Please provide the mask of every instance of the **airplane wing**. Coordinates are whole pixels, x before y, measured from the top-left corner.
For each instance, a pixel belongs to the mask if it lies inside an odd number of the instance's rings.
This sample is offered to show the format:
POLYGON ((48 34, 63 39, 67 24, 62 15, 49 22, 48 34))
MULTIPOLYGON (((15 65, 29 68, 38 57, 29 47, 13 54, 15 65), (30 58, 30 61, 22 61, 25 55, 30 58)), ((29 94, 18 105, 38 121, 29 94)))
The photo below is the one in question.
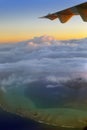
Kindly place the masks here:
POLYGON ((49 14, 45 16, 39 18, 47 18, 51 20, 54 20, 58 18, 59 19, 61 23, 66 23, 72 16, 76 15, 80 15, 83 20, 83 21, 87 22, 87 2, 83 3, 72 7, 70 8, 68 8, 64 10, 50 14, 49 14))

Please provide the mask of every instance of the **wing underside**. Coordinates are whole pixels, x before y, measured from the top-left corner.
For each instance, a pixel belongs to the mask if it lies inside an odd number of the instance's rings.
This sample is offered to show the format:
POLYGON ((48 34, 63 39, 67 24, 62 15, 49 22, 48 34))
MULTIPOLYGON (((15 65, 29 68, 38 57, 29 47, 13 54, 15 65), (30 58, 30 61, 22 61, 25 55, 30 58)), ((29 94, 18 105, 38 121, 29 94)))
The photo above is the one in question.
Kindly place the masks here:
POLYGON ((83 21, 87 22, 87 2, 84 3, 79 5, 66 9, 62 11, 57 12, 50 14, 47 15, 40 18, 47 18, 51 20, 54 20, 58 18, 59 19, 61 23, 66 23, 72 16, 76 15, 80 15, 83 20, 83 21))

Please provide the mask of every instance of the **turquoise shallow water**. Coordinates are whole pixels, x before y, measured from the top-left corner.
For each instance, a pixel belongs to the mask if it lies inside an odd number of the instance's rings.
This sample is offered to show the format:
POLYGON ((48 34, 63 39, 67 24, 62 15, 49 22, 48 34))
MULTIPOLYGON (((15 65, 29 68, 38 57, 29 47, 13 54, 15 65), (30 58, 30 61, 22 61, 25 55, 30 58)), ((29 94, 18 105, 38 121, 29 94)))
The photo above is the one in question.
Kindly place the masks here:
MULTIPOLYGON (((40 82, 40 81, 38 82, 34 82, 26 86, 13 87, 6 92, 4 93, 1 89, 0 94, 0 102, 1 106, 4 110, 27 118, 32 119, 35 121, 40 122, 40 123, 49 125, 59 127, 70 129, 76 129, 81 128, 81 129, 87 125, 87 112, 86 108, 87 108, 86 102, 86 98, 83 94, 84 91, 82 92, 83 89, 78 91, 70 88, 56 87, 52 88, 46 87, 49 83, 40 82), (78 95, 75 94, 77 93, 78 95), (80 97, 79 95, 80 92, 80 97)), ((86 89, 85 90, 86 92, 86 89)))
POLYGON ((3 111, 1 108, 0 110, 0 130, 83 130, 81 129, 66 128, 56 127, 45 125, 46 124, 41 124, 37 122, 35 122, 35 121, 28 118, 21 117, 15 114, 13 114, 9 112, 3 111))

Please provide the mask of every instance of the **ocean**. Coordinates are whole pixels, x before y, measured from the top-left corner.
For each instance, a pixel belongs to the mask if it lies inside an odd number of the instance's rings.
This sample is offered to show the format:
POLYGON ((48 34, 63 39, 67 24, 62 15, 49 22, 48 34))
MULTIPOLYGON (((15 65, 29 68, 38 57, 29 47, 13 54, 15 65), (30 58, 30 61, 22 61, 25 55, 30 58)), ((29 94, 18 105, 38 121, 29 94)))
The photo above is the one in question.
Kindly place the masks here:
POLYGON ((18 116, 18 115, 7 112, 1 109, 0 110, 0 130, 83 130, 81 129, 77 128, 79 129, 73 128, 68 128, 54 127, 46 125, 33 121, 33 120, 18 116))
MULTIPOLYGON (((0 100, 2 104, 2 108, 7 108, 3 110, 1 108, 0 111, 0 130, 82 130, 82 127, 80 122, 79 123, 78 125, 77 125, 78 121, 76 120, 75 122, 75 116, 79 117, 79 119, 86 119, 86 111, 84 108, 84 112, 79 106, 79 110, 77 106, 76 109, 70 108, 70 109, 65 107, 65 108, 62 107, 64 103, 71 102, 72 98, 72 96, 74 101, 75 95, 75 94, 73 96, 73 92, 73 90, 71 94, 71 87, 70 90, 59 87, 49 88, 43 87, 43 83, 41 81, 41 87, 39 81, 39 86, 36 82, 28 86, 27 88, 23 90, 23 88, 20 89, 20 87, 13 89, 10 91, 4 94, 5 93, 1 93, 1 95, 0 100), (58 125, 59 124, 61 123, 59 122, 60 120, 62 124, 58 126, 54 126, 54 124, 56 120, 58 125), (68 96, 67 100, 64 100, 63 94, 65 94, 68 96), (57 94, 58 96, 58 98, 56 98, 56 94, 58 92, 60 92, 60 95, 57 94), (74 126, 75 124, 80 128, 75 127, 73 128, 72 129, 73 124, 74 126), (39 119, 40 120, 44 121, 44 123, 39 123, 39 119), (63 118, 60 118, 57 120, 58 115, 63 118), (69 127, 70 125, 65 125, 70 123, 71 124, 71 128, 69 127), (59 105, 59 108, 56 102, 56 99, 59 105), (49 125, 45 124, 48 123, 49 123, 49 125), (31 86, 34 85, 35 87, 31 86), (19 115, 15 114, 18 113, 19 115), (71 119, 72 123, 70 121, 71 119), (20 109, 20 113, 19 111, 20 109), (29 111, 26 111, 27 110, 29 111), (10 112, 7 112, 8 111, 10 112)), ((75 90, 74 92, 75 93, 75 90)), ((78 105, 78 102, 77 103, 78 105)))

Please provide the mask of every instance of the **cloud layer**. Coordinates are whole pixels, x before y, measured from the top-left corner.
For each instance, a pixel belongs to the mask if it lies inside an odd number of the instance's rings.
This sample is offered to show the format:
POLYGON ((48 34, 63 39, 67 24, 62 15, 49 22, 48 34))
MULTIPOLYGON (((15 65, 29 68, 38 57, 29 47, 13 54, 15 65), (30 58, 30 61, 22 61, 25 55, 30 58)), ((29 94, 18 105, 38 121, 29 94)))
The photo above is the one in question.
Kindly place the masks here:
POLYGON ((15 84, 15 86, 23 84, 27 84, 32 81, 43 79, 45 79, 53 82, 57 82, 60 80, 64 80, 75 77, 80 77, 87 78, 87 39, 74 40, 64 41, 59 41, 54 39, 54 38, 47 36, 42 36, 40 37, 36 37, 25 42, 23 42, 12 44, 0 44, 0 85, 3 89, 8 87, 13 84, 15 84))

